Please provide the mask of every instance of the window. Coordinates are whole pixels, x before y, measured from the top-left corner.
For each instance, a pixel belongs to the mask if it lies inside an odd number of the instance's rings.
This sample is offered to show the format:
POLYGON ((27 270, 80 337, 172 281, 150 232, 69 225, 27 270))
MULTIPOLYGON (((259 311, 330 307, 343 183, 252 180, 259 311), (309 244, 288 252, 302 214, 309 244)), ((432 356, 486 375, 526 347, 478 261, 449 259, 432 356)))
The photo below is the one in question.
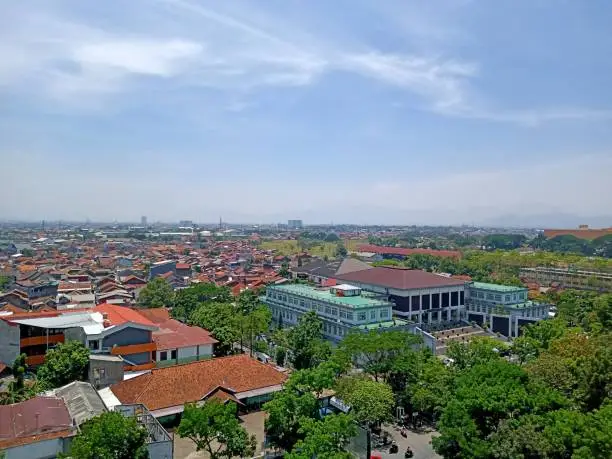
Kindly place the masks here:
POLYGON ((495 297, 495 301, 501 301, 501 294, 496 294, 495 297))
POLYGON ((492 293, 488 293, 486 296, 486 297, 488 300, 492 300, 494 299, 494 295, 492 293))
POLYGON ((331 307, 327 306, 325 308, 325 313, 329 315, 331 314, 331 307))
POLYGON ((336 308, 332 308, 332 315, 337 316, 338 314, 338 309, 336 308))
POLYGON ((89 341, 89 349, 92 350, 98 350, 99 348, 99 341, 95 340, 91 341, 89 341))
POLYGON ((172 360, 176 360, 177 358, 177 350, 172 350, 171 353, 171 358, 172 360))
POLYGON ((340 317, 346 319, 347 317, 347 313, 344 311, 340 311, 340 317))
POLYGON ((365 321, 366 319, 366 314, 365 312, 361 312, 359 313, 358 314, 358 321, 365 321))
POLYGON ((303 307, 305 306, 305 304, 303 300, 300 300, 299 303, 300 306, 303 307))
POLYGON ((160 354, 160 361, 164 361, 167 360, 167 351, 162 351, 160 354))
POLYGON ((105 378, 105 368, 94 368, 93 371, 94 380, 98 380, 99 381, 105 378))
POLYGON ((354 321, 354 316, 352 312, 347 312, 347 319, 352 321, 353 319, 354 321))
POLYGON ((485 296, 483 292, 478 292, 477 295, 478 298, 484 298, 485 296))
POLYGON ((506 295, 505 297, 505 301, 508 302, 510 301, 510 295, 506 295))
POLYGON ((387 309, 381 309, 380 312, 380 317, 383 318, 388 318, 389 312, 389 310, 387 309))
POLYGON ((373 309, 370 313, 370 319, 374 320, 375 318, 376 320, 376 311, 374 310, 373 309))

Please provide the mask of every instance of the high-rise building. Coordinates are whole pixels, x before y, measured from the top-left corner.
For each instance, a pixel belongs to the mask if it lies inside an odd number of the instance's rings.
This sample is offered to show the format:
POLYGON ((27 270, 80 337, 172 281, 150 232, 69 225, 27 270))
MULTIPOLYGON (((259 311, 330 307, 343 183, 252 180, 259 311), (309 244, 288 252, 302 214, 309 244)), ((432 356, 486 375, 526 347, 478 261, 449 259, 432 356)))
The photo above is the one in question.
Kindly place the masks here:
POLYGON ((146 227, 147 225, 147 217, 145 216, 141 216, 141 226, 146 227))
POLYGON ((289 229, 301 229, 303 228, 303 224, 302 220, 288 220, 288 225, 289 229))

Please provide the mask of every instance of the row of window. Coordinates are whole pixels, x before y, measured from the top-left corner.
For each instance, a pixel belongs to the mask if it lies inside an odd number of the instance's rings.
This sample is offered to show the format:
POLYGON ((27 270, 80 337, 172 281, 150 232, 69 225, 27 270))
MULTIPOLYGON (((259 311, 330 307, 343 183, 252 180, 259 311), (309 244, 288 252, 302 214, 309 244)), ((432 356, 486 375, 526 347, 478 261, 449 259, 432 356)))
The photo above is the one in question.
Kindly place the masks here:
MULTIPOLYGON (((487 298, 485 299, 489 300, 498 301, 498 302, 502 301, 502 295, 500 294, 486 293, 478 290, 474 296, 481 299, 487 298)), ((526 298, 526 292, 520 292, 522 293, 509 295, 511 294, 504 295, 504 300, 506 303, 510 303, 510 301, 525 300, 526 298)))
POLYGON ((161 351, 159 354, 159 361, 174 360, 178 359, 177 358, 177 350, 171 350, 169 354, 168 351, 161 351), (169 359, 167 355, 170 355, 169 359))
MULTIPOLYGON (((290 304, 298 309, 311 310, 329 316, 338 317, 350 321, 354 321, 354 313, 329 305, 323 304, 308 300, 271 291, 268 291, 268 297, 290 304)), ((389 307, 380 309, 379 317, 382 319, 386 319, 390 317, 389 307)), ((359 312, 357 318, 358 321, 364 321, 368 319, 367 312, 359 312)), ((376 310, 370 310, 370 320, 374 320, 378 319, 376 310)))

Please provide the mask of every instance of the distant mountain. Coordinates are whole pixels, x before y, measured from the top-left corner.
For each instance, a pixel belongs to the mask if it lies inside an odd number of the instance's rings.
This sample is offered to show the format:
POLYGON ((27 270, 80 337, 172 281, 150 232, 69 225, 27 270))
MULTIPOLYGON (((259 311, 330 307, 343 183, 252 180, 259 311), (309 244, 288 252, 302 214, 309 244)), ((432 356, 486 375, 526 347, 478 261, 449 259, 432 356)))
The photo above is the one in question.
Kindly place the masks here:
POLYGON ((593 228, 603 228, 612 227, 612 216, 595 216, 585 217, 572 214, 558 213, 545 213, 543 214, 521 215, 511 214, 498 216, 485 219, 478 223, 489 226, 510 227, 516 226, 538 228, 576 228, 582 224, 586 224, 593 228))

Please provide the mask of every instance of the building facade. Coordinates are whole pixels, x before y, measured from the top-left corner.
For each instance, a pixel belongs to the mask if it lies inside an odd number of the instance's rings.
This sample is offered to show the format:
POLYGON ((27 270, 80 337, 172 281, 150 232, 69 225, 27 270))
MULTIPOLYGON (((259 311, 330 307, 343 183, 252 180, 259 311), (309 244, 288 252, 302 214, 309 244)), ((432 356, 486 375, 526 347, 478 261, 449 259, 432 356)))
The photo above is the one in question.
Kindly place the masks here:
POLYGON ((315 311, 323 323, 323 333, 326 338, 332 341, 339 341, 352 330, 371 330, 401 328, 408 329, 415 326, 403 320, 393 318, 393 305, 383 297, 369 292, 364 292, 361 288, 346 284, 338 285, 327 288, 319 288, 301 284, 268 285, 262 301, 270 307, 274 321, 285 326, 292 326, 297 324, 300 317, 308 311, 315 311))
POLYGON ((467 320, 486 326, 491 330, 508 337, 516 337, 520 335, 520 329, 526 325, 549 317, 550 305, 528 301, 528 288, 477 282, 473 282, 467 285, 466 294, 467 320))
POLYGON ((531 282, 546 286, 556 285, 563 288, 579 289, 584 290, 603 291, 608 292, 612 291, 612 273, 596 271, 592 271, 567 268, 539 267, 534 268, 521 268, 520 273, 520 277, 526 282, 531 282))
POLYGON ((393 312, 397 315, 419 324, 438 323, 457 321, 465 318, 465 281, 423 271, 381 267, 352 272, 335 276, 339 279, 360 287, 366 291, 382 295, 393 303, 393 312))

